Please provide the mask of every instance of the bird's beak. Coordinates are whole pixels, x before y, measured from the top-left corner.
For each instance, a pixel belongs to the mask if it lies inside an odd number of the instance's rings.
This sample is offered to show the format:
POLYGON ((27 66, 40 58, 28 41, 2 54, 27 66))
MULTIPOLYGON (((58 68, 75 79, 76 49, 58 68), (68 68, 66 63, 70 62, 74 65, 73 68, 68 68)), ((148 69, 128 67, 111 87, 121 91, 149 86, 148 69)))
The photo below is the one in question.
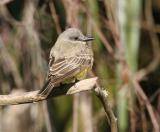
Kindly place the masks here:
POLYGON ((94 40, 94 38, 90 36, 85 36, 82 38, 80 38, 80 41, 85 41, 85 42, 94 40))

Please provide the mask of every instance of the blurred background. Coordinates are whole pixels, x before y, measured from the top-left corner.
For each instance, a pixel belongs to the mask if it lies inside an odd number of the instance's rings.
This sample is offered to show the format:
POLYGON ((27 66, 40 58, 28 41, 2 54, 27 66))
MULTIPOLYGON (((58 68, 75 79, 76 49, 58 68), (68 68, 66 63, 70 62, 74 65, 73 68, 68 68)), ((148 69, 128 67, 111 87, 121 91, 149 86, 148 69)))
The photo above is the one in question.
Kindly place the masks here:
MULTIPOLYGON (((94 55, 95 60, 93 69, 93 73, 98 76, 100 85, 108 91, 108 100, 117 118, 119 132, 159 132, 160 116, 160 26, 160 0, 80 0, 1 0, 0 3, 0 94, 6 94, 37 90, 42 87, 47 73, 49 53, 59 34, 68 27, 77 27, 85 34, 92 35, 96 38, 93 43, 94 55)), ((72 96, 63 96, 34 104, 26 104, 14 106, 6 106, 0 107, 0 132, 90 132, 103 132, 110 131, 110 127, 103 108, 96 96, 90 92, 78 94, 72 96)))

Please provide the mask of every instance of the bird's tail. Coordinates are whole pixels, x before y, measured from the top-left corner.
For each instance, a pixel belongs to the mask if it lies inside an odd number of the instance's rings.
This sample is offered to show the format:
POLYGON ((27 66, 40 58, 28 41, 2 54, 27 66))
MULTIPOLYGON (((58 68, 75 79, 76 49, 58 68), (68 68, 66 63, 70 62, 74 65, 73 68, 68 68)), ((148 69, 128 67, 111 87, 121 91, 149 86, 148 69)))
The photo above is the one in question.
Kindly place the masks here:
POLYGON ((43 84, 42 90, 41 88, 37 95, 43 97, 43 98, 47 98, 51 92, 54 86, 55 86, 53 82, 51 82, 50 78, 49 81, 48 79, 44 85, 43 84))

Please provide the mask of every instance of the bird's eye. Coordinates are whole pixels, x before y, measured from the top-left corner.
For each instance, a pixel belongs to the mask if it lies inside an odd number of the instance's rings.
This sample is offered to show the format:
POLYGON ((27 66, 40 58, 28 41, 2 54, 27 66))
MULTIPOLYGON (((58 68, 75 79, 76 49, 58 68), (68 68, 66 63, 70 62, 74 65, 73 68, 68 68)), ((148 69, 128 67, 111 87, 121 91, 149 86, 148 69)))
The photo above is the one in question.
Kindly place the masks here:
POLYGON ((74 37, 74 40, 78 40, 78 37, 74 37))
POLYGON ((75 41, 78 40, 78 37, 74 36, 75 37, 70 37, 70 39, 75 41))

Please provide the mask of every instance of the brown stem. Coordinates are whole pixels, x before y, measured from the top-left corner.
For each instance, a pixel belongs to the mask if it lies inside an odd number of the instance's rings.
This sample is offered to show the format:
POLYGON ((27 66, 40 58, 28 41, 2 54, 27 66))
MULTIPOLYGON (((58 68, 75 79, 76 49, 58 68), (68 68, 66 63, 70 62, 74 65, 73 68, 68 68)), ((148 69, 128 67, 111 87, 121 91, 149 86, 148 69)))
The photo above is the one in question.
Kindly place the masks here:
MULTIPOLYGON (((90 90, 95 88, 96 83, 97 79, 97 77, 92 78, 88 79, 87 79, 80 81, 75 84, 65 85, 59 87, 61 88, 55 88, 52 92, 47 98, 49 98, 62 95, 68 95, 78 93, 84 91, 90 90)), ((38 91, 26 92, 22 94, 14 95, 16 94, 4 95, 0 95, 0 105, 11 105, 20 104, 31 103, 40 101, 45 100, 45 98, 40 96, 37 96, 37 94, 39 91, 40 90, 36 90, 38 91)))
POLYGON ((155 132, 159 132, 160 129, 159 126, 158 122, 156 118, 152 107, 149 101, 149 100, 143 91, 137 80, 133 80, 133 84, 137 92, 146 106, 147 109, 151 119, 153 126, 155 132))
POLYGON ((106 96, 106 91, 102 90, 100 87, 96 87, 94 91, 97 96, 101 102, 108 117, 110 122, 111 132, 117 132, 118 131, 117 128, 117 120, 110 106, 106 97, 107 95, 106 96))

